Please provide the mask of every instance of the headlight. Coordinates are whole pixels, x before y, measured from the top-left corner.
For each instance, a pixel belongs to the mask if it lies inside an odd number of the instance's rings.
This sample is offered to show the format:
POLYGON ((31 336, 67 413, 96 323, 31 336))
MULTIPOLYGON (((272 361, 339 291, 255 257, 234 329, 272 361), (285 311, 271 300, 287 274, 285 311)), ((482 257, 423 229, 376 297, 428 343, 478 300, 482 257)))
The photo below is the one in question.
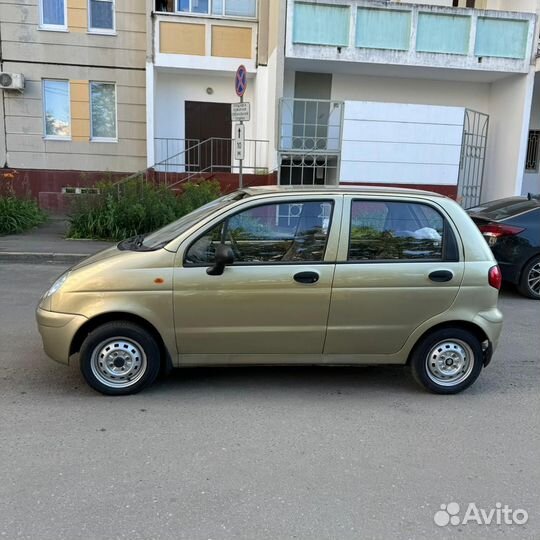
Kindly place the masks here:
POLYGON ((56 280, 47 292, 45 293, 44 298, 51 296, 57 292, 63 285, 69 276, 71 272, 66 272, 56 280))

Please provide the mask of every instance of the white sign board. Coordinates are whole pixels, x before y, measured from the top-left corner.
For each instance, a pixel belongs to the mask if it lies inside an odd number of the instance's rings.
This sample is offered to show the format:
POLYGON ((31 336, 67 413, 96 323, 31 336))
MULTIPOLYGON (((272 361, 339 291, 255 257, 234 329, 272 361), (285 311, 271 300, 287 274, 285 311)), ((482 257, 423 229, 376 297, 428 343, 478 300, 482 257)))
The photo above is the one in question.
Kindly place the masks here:
POLYGON ((242 124, 237 124, 235 127, 235 132, 234 151, 236 160, 243 160, 245 155, 245 126, 242 124))
POLYGON ((239 102, 237 103, 231 103, 231 118, 233 122, 248 121, 250 120, 250 102, 239 102))

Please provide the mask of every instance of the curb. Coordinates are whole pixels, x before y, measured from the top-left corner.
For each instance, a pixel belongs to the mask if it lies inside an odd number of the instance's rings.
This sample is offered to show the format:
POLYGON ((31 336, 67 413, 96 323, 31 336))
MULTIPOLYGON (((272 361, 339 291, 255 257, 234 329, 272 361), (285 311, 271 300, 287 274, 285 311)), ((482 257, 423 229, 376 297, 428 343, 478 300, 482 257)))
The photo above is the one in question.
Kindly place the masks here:
POLYGON ((78 254, 56 253, 23 252, 0 252, 0 263, 13 263, 46 264, 75 264, 92 255, 90 254, 78 254))

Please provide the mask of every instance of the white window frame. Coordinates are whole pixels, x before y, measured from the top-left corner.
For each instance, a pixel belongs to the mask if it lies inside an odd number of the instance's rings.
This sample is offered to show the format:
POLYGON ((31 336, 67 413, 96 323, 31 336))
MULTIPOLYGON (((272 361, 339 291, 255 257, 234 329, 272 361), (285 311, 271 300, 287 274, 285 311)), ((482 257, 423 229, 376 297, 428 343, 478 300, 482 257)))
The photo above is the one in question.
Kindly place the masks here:
POLYGON ((118 143, 118 105, 117 82, 112 81, 91 80, 93 81, 89 81, 89 87, 90 131, 90 142, 114 143, 118 143), (106 84, 114 86, 115 96, 115 125, 116 133, 114 137, 93 137, 93 125, 92 102, 92 84, 106 84))
POLYGON ((63 0, 64 14, 64 25, 59 25, 45 24, 43 20, 44 11, 43 8, 43 2, 46 0, 39 0, 39 28, 40 30, 68 32, 68 24, 67 15, 68 17, 67 4, 68 0, 63 0))
POLYGON ((113 28, 111 29, 96 28, 92 27, 91 10, 91 0, 87 0, 88 24, 88 33, 94 34, 109 35, 117 35, 116 26, 116 0, 97 0, 112 4, 113 16, 113 28))
MULTIPOLYGON (((258 1, 254 0, 255 6, 255 16, 230 15, 226 13, 225 7, 227 0, 221 0, 222 4, 222 9, 220 14, 214 14, 212 9, 211 12, 214 16, 218 16, 227 18, 238 19, 253 20, 257 19, 258 9, 258 1)), ((212 5, 214 0, 211 0, 212 5)))
POLYGON ((225 14, 225 6, 226 0, 222 0, 222 6, 221 13, 214 13, 213 8, 213 4, 214 0, 208 0, 208 12, 196 12, 192 11, 192 1, 194 0, 189 0, 189 11, 182 11, 178 9, 179 0, 174 0, 174 12, 183 16, 205 17, 208 16, 228 18, 233 19, 256 20, 258 11, 258 1, 254 0, 255 4, 255 14, 252 18, 251 16, 229 15, 225 14))
POLYGON ((174 2, 175 12, 182 15, 203 16, 203 17, 212 14, 212 9, 211 11, 212 4, 211 0, 208 0, 208 11, 206 12, 196 12, 192 11, 192 4, 193 0, 189 0, 189 10, 187 11, 182 11, 178 9, 179 1, 180 0, 174 0, 174 2))
POLYGON ((69 79, 47 78, 42 78, 42 107, 43 135, 43 139, 47 140, 62 141, 72 141, 72 127, 71 104, 71 84, 69 79), (68 115, 69 119, 69 136, 53 135, 47 134, 46 123, 46 110, 45 87, 45 82, 47 81, 67 82, 68 91, 68 107, 69 111, 68 115))

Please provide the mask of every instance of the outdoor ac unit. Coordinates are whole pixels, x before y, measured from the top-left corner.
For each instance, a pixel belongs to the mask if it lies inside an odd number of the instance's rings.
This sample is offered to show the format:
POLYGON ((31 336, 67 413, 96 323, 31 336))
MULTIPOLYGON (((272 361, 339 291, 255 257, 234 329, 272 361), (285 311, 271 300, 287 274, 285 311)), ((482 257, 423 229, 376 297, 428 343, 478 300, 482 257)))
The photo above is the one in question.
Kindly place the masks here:
POLYGON ((2 72, 0 74, 0 89, 7 90, 15 90, 22 91, 24 88, 24 78, 23 74, 2 72))

